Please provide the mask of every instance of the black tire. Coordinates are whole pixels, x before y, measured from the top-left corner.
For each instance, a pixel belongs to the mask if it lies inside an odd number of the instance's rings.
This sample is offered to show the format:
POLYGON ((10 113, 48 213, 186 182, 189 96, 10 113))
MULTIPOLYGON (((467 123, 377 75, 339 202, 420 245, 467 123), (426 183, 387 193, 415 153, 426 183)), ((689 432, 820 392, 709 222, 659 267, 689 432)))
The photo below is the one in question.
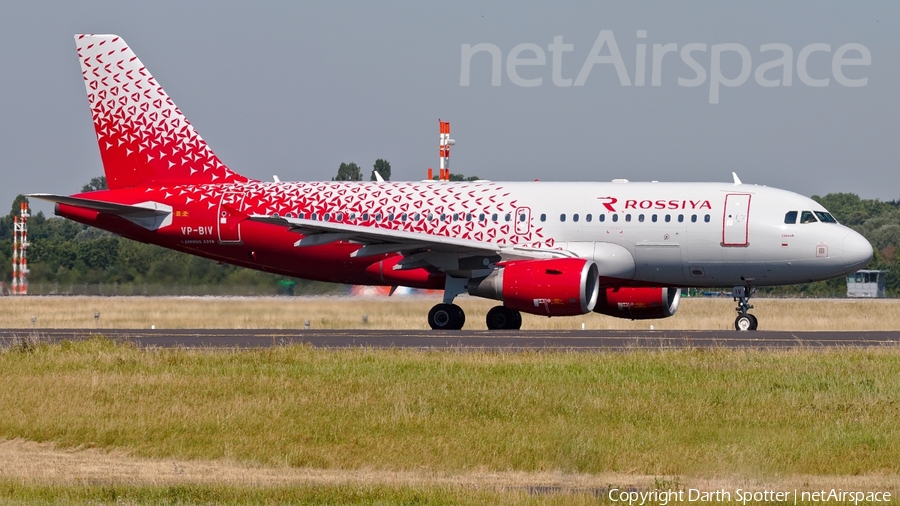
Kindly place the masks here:
POLYGON ((512 327, 509 329, 514 330, 519 330, 521 329, 522 321, 522 317, 521 312, 520 312, 516 310, 512 312, 514 318, 512 327))
POLYGON ((465 322, 465 315, 462 309, 458 306, 454 304, 442 304, 435 305, 429 312, 428 317, 428 323, 433 330, 457 330, 461 329, 465 322))
POLYGON ((753 315, 748 313, 747 316, 750 317, 751 321, 751 326, 750 330, 752 331, 756 331, 758 327, 758 319, 753 315))
POLYGON ((453 330, 460 330, 464 326, 466 319, 465 314, 463 309, 457 305, 451 304, 451 308, 455 313, 454 325, 453 330))
POLYGON ((754 323, 756 319, 752 315, 748 314, 739 314, 735 320, 734 324, 735 330, 740 331, 746 331, 755 330, 754 323))
POLYGON ((521 328, 522 319, 520 312, 504 306, 495 306, 487 313, 486 321, 488 329, 495 330, 517 330, 521 328))

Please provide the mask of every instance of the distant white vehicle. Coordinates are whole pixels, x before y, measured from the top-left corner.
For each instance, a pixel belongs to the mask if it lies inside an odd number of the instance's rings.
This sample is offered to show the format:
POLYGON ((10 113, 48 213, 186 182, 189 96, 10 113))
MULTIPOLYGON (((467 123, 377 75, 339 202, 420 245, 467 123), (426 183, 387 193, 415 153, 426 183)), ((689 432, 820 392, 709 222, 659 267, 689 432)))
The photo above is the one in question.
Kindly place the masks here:
POLYGON ((885 291, 886 277, 889 271, 879 270, 861 270, 847 275, 847 296, 853 298, 885 298, 885 291))

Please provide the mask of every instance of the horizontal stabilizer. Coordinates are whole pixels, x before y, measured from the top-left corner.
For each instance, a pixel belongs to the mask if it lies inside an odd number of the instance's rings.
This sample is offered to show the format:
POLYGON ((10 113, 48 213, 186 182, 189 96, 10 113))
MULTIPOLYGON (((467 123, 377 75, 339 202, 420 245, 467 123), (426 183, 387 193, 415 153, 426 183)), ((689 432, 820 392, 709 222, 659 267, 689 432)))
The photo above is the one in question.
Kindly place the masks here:
POLYGON ((144 202, 131 205, 100 201, 75 197, 42 193, 35 193, 26 196, 60 204, 64 204, 97 211, 101 213, 119 216, 149 230, 155 230, 171 224, 172 220, 172 210, 171 206, 154 202, 144 202))

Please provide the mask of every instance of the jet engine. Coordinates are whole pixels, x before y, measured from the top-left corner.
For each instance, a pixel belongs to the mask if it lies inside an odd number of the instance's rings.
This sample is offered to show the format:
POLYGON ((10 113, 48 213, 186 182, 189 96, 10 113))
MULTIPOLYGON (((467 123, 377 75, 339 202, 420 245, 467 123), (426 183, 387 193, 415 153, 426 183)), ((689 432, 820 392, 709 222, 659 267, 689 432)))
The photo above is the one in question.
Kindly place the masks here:
POLYGON ((618 318, 639 319, 654 319, 670 317, 676 313, 679 304, 681 295, 680 288, 662 287, 637 288, 629 287, 618 287, 601 290, 598 303, 593 311, 618 318))
POLYGON ((547 316, 567 316, 585 314, 594 309, 599 295, 599 273, 597 265, 592 261, 580 258, 565 258, 561 259, 531 260, 510 261, 502 264, 487 277, 470 280, 467 291, 472 295, 502 301, 505 306, 511 309, 533 314, 547 316))

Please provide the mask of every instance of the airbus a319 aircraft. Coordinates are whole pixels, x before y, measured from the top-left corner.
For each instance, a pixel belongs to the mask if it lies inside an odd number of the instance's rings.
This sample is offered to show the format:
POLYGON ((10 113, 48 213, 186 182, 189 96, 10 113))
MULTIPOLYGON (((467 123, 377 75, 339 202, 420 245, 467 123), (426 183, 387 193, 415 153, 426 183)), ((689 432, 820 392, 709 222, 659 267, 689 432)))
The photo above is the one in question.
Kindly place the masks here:
POLYGON ((519 329, 522 312, 547 316, 570 316, 594 312, 629 319, 666 318, 677 312, 681 287, 732 287, 737 306, 736 330, 757 329, 749 300, 756 286, 804 283, 841 276, 865 266, 874 252, 865 238, 840 224, 816 201, 788 191, 735 182, 726 184, 699 183, 571 182, 262 182, 239 175, 220 161, 120 36, 112 35, 76 35, 76 45, 109 189, 71 195, 31 194, 56 203, 55 214, 129 238, 236 265, 300 278, 350 284, 401 286, 443 290, 443 301, 430 310, 427 323, 434 329, 461 329, 466 315, 453 299, 463 293, 501 301, 487 315, 488 329, 519 329))

